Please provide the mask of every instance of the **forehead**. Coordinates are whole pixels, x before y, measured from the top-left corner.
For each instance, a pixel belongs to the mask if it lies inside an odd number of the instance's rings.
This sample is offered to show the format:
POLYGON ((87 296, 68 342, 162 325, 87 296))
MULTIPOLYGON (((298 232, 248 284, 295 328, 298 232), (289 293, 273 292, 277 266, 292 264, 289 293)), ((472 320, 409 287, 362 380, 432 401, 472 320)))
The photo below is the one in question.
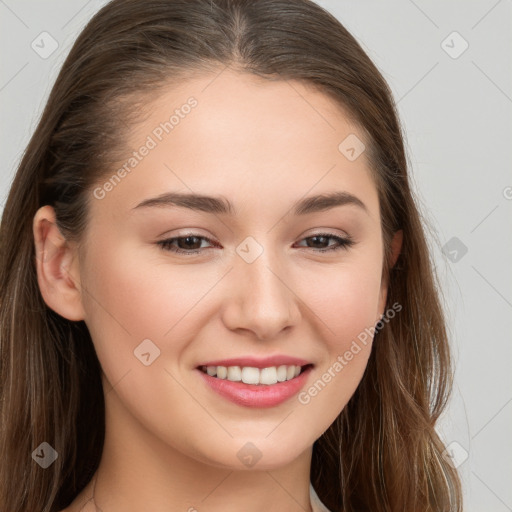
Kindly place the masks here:
POLYGON ((120 211, 127 211, 144 199, 172 191, 224 196, 233 203, 237 212, 250 209, 252 203, 260 210, 276 204, 283 206, 310 194, 318 194, 330 191, 345 191, 361 197, 371 213, 378 211, 378 200, 364 147, 367 143, 360 128, 351 121, 344 108, 328 96, 310 85, 297 81, 271 80, 227 69, 192 78, 162 91, 157 98, 148 98, 143 121, 132 128, 126 141, 126 155, 111 172, 124 167, 123 179, 113 186, 104 203, 114 205, 120 211), (351 153, 346 153, 347 147, 356 151, 351 153))

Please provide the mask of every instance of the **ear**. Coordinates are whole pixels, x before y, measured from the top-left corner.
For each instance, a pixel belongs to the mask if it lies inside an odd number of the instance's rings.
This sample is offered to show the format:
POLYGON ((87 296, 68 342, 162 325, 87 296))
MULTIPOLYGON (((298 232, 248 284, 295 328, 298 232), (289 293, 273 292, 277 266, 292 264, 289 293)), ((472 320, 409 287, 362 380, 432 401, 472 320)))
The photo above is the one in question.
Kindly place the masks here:
POLYGON ((57 226, 54 209, 48 205, 40 208, 36 213, 33 220, 33 232, 36 255, 35 259, 38 283, 42 297, 47 305, 54 311, 66 319, 74 321, 83 320, 85 316, 81 299, 78 259, 75 248, 65 240, 57 226))
MULTIPOLYGON (((400 253, 402 247, 403 237, 403 230, 395 231, 391 244, 390 269, 394 266, 400 253)), ((382 317, 386 303, 388 287, 388 281, 387 276, 383 274, 381 281, 381 286, 379 302, 379 316, 378 321, 382 317)))

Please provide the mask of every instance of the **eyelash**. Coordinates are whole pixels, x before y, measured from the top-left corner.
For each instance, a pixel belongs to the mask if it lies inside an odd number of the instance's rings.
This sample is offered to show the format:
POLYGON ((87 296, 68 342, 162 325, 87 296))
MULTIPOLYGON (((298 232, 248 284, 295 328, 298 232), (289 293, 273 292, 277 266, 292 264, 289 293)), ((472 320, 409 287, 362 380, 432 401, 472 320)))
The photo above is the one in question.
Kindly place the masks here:
MULTIPOLYGON (((207 241, 213 244, 212 240, 206 237, 192 234, 188 234, 180 237, 175 237, 157 242, 158 245, 161 246, 162 250, 179 254, 190 255, 199 254, 204 249, 198 249, 187 251, 173 247, 171 244, 175 241, 188 238, 196 238, 207 241)), ((327 238, 336 240, 339 244, 323 249, 314 249, 314 251, 323 253, 328 252, 341 250, 342 249, 347 250, 356 243, 348 236, 344 238, 327 233, 318 233, 305 238, 303 240, 319 237, 320 238, 327 238)))

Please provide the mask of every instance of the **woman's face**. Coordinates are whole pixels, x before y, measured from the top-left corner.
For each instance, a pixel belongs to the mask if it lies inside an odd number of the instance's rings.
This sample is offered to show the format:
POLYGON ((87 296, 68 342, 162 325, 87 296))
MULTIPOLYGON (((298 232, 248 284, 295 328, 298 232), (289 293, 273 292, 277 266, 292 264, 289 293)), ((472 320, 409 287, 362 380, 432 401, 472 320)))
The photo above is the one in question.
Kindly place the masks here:
MULTIPOLYGON (((220 467, 268 469, 286 464, 308 450, 347 404, 362 377, 371 349, 371 337, 364 336, 384 312, 386 291, 382 282, 383 248, 377 191, 369 170, 361 130, 349 123, 342 109, 325 95, 297 82, 269 81, 226 70, 220 74, 196 78, 171 89, 148 106, 149 115, 131 133, 125 157, 90 195, 90 221, 76 270, 82 289, 83 317, 90 331, 106 380, 107 421, 119 426, 119 433, 132 427, 151 435, 158 444, 200 461, 220 467), (295 371, 278 366, 308 365, 297 383, 235 385, 220 376, 206 376, 199 366, 220 362, 208 366, 277 367, 268 371, 241 370, 245 380, 264 374, 271 382, 295 371), (179 199, 177 205, 165 200, 165 194, 208 196, 216 199, 179 199), (310 197, 338 193, 339 202, 320 203, 310 197)), ((229 369, 228 376, 237 378, 237 369, 229 369)))

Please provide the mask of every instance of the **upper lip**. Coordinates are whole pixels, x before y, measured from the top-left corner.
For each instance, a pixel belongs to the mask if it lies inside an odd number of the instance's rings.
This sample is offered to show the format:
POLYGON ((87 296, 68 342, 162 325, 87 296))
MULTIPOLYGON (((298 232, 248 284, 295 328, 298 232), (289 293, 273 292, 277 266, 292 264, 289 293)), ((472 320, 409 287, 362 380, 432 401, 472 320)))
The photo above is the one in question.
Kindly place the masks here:
POLYGON ((205 366, 224 366, 226 367, 233 366, 263 368, 285 365, 289 366, 293 365, 302 366, 313 364, 306 360, 300 358, 284 355, 275 355, 263 358, 258 358, 250 356, 245 356, 237 358, 210 361, 199 364, 198 367, 205 366))

